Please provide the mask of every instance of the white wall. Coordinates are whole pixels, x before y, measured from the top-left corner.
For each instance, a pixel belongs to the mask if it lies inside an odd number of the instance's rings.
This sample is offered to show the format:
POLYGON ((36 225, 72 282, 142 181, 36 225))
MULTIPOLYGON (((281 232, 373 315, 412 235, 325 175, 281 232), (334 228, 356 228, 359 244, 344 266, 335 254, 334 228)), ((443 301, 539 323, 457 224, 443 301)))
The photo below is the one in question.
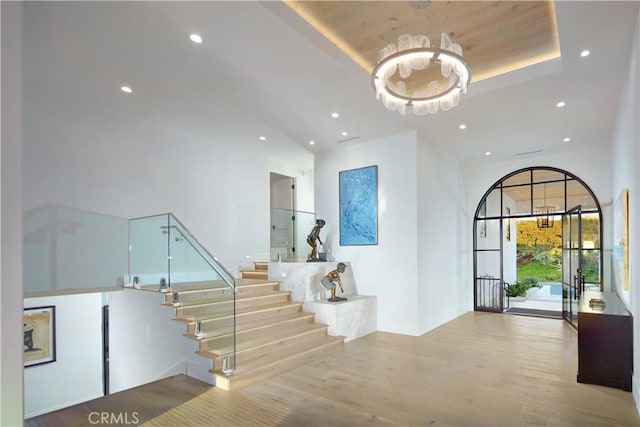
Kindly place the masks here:
POLYGON ((212 368, 211 360, 194 354, 198 349, 198 341, 184 337, 186 330, 186 323, 173 320, 174 307, 162 306, 164 295, 154 292, 126 289, 119 292, 107 293, 109 311, 110 393, 114 393, 176 374, 185 374, 212 383, 213 377, 207 371, 212 368))
POLYGON ((308 178, 313 167, 313 156, 285 137, 265 142, 250 140, 235 134, 216 134, 215 129, 202 131, 176 126, 172 119, 160 113, 152 120, 138 122, 125 105, 111 105, 92 99, 65 100, 61 95, 44 88, 33 88, 26 85, 25 90, 25 127, 23 161, 24 197, 23 210, 28 211, 50 203, 120 217, 131 218, 173 212, 205 246, 231 270, 244 259, 245 255, 269 256, 269 172, 297 177, 298 209, 313 211, 314 207, 309 195, 313 193, 313 179, 308 178))
POLYGON ((334 261, 350 261, 359 294, 378 296, 378 329, 383 331, 415 335, 419 333, 417 296, 418 286, 417 195, 416 134, 412 132, 362 144, 346 146, 342 149, 316 154, 315 180, 318 184, 315 193, 316 214, 327 222, 321 235, 334 261), (340 171, 363 167, 378 165, 378 246, 339 246, 339 190, 338 175, 340 171))
POLYGON ((101 331, 102 319, 101 309, 102 305, 102 293, 96 293, 24 299, 24 308, 55 305, 55 324, 56 358, 55 362, 27 367, 24 371, 25 419, 89 400, 103 395, 102 360, 102 335, 101 331))
POLYGON ((1 185, 0 218, 1 222, 0 231, 1 244, 0 249, 0 417, 0 426, 22 426, 24 405, 23 399, 22 358, 23 333, 22 322, 22 248, 20 143, 22 136, 22 104, 21 93, 22 71, 22 20, 23 6, 21 2, 0 2, 1 34, 1 100, 2 120, 0 158, 1 185))
MULTIPOLYGON (((637 246, 640 241, 640 222, 638 214, 640 207, 640 174, 638 168, 640 160, 640 123, 638 119, 640 115, 640 72, 639 68, 640 48, 640 15, 636 25, 626 78, 621 97, 613 139, 611 166, 611 192, 614 199, 618 197, 622 190, 628 188, 629 194, 629 291, 625 291, 619 282, 615 284, 615 289, 621 297, 634 316, 634 366, 640 366, 640 285, 636 271, 640 263, 640 251, 637 246)), ((633 391, 636 404, 640 412, 640 384, 636 373, 633 379, 633 391)), ((613 233, 612 222, 604 232, 613 233)), ((613 279, 614 275, 610 273, 609 277, 613 279)))
POLYGON ((474 211, 470 212, 467 206, 466 192, 458 164, 450 157, 434 149, 429 143, 426 135, 418 134, 417 164, 417 181, 418 209, 416 234, 418 247, 417 259, 418 267, 418 305, 419 321, 417 334, 422 334, 468 311, 471 293, 470 282, 467 278, 467 264, 466 260, 469 256, 469 237, 468 224, 473 221, 474 211))

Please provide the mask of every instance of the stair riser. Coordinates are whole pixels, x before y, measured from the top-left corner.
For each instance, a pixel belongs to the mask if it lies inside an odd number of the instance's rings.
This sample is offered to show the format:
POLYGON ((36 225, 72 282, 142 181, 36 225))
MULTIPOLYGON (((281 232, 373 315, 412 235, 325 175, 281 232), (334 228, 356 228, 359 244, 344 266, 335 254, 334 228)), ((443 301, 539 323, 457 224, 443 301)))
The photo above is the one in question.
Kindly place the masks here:
MULTIPOLYGON (((178 292, 178 299, 180 302, 187 303, 191 301, 211 299, 232 299, 233 296, 229 288, 223 288, 219 289, 212 289, 200 291, 178 292)), ((173 301, 173 294, 169 294, 165 296, 165 302, 172 303, 173 301)))
MULTIPOLYGON (((194 301, 200 299, 204 299, 221 298, 226 299, 232 296, 230 287, 221 287, 221 288, 201 290, 197 291, 178 291, 178 299, 182 302, 194 301)), ((238 286, 237 288, 240 294, 266 293, 275 291, 279 291, 279 282, 268 282, 261 284, 257 284, 249 286, 238 286)), ((165 296, 165 303, 170 305, 173 301, 173 297, 172 293, 167 293, 165 296)))
POLYGON ((247 279, 259 279, 268 280, 268 271, 242 271, 241 273, 241 277, 247 279))
MULTIPOLYGON (((255 328, 248 330, 241 330, 242 325, 238 325, 238 330, 236 334, 236 342, 241 343, 248 342, 255 339, 287 331, 294 333, 302 329, 306 326, 314 323, 312 316, 304 318, 304 317, 272 324, 265 327, 255 328)), ((228 337, 223 336, 200 340, 200 350, 208 350, 228 347, 233 342, 228 337)), ((228 329, 227 333, 232 333, 232 327, 228 329)), ((269 323, 267 318, 265 323, 269 323)))
POLYGON ((238 351, 236 354, 236 360, 239 365, 246 362, 255 360, 265 356, 274 351, 290 348, 294 354, 297 348, 307 342, 321 338, 327 335, 327 328, 317 328, 300 335, 296 335, 284 338, 250 349, 238 351))
POLYGON ((255 270, 264 271, 268 271, 269 262, 254 262, 254 268, 255 270))
POLYGON ((322 358, 326 351, 330 350, 342 345, 342 341, 336 341, 329 344, 290 358, 284 359, 280 362, 271 364, 263 370, 254 372, 249 375, 243 375, 226 377, 212 370, 216 378, 216 387, 226 390, 236 389, 259 382, 302 365, 322 358))
MULTIPOLYGON (((208 314, 212 315, 206 317, 216 317, 216 314, 224 313, 226 315, 228 312, 233 310, 233 301, 226 301, 222 302, 195 306, 185 306, 176 308, 176 317, 187 317, 208 314)), ((286 302, 290 300, 290 294, 286 293, 277 294, 262 296, 258 296, 250 298, 242 298, 236 300, 236 310, 241 310, 251 308, 258 308, 264 306, 286 302)))
POLYGON ((268 282, 266 283, 251 285, 240 285, 237 287, 238 291, 242 294, 249 293, 261 293, 273 291, 279 291, 279 282, 268 282))
MULTIPOLYGON (((284 315, 297 313, 301 311, 302 304, 290 304, 290 305, 252 312, 238 314, 236 320, 236 327, 239 328, 248 323, 252 323, 262 320, 267 320, 275 315, 284 315)), ((208 336, 219 335, 217 329, 227 327, 232 324, 233 320, 229 318, 223 318, 217 319, 214 318, 201 321, 201 331, 207 333, 208 336)), ((193 334, 195 329, 188 330, 187 332, 193 334)), ((187 328, 195 328, 194 325, 189 324, 187 328)))

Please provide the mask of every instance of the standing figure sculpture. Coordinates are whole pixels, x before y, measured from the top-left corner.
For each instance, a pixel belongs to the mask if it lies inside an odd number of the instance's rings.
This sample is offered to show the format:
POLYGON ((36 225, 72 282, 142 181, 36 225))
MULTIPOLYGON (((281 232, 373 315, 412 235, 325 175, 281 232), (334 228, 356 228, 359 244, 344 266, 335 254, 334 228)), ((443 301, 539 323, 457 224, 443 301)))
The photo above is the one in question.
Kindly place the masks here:
POLYGON ((307 237, 306 241, 311 248, 312 248, 311 252, 308 257, 308 261, 319 261, 318 254, 318 248, 316 240, 322 245, 323 243, 319 237, 320 231, 325 224, 325 221, 322 219, 318 219, 315 226, 313 228, 310 233, 307 237))
POLYGON ((342 294, 344 291, 341 281, 340 274, 344 272, 347 264, 342 263, 338 263, 336 269, 331 271, 325 276, 321 279, 321 283, 327 290, 331 290, 331 297, 326 301, 333 302, 342 301, 346 301, 348 298, 340 297, 336 297, 336 284, 340 287, 342 294))

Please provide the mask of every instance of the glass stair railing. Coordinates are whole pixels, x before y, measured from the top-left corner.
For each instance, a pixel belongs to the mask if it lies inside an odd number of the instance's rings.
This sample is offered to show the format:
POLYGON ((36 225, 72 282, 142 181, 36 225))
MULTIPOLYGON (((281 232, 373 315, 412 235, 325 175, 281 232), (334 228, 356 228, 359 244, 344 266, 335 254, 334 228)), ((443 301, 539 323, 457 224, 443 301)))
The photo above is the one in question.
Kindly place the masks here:
POLYGON ((231 351, 222 362, 224 375, 235 371, 236 338, 236 299, 237 289, 233 275, 219 263, 172 213, 129 220, 129 280, 136 288, 155 290, 171 294, 171 302, 176 309, 176 316, 193 323, 195 327, 193 333, 196 338, 201 338, 205 335, 201 329, 201 323, 212 318, 232 315, 231 351))

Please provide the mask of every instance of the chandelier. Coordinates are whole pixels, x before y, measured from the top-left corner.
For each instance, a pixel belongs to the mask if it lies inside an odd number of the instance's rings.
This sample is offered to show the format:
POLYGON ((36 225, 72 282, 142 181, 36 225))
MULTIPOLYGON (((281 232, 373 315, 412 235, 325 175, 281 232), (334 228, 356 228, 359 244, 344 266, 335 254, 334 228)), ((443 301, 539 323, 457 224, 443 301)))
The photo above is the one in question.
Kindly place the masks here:
POLYGON ((461 94, 465 94, 471 78, 471 70, 462 57, 462 49, 459 44, 453 43, 449 35, 442 32, 440 48, 431 47, 429 38, 424 35, 414 35, 404 34, 399 37, 397 45, 392 43, 379 51, 377 64, 372 73, 371 81, 376 93, 376 98, 381 100, 387 109, 405 114, 409 106, 416 115, 434 114, 441 110, 446 111, 458 105, 461 94), (439 71, 434 69, 416 74, 424 73, 424 79, 415 77, 408 81, 415 70, 428 70, 432 61, 439 65, 439 71), (398 76, 394 77, 397 70, 398 76))
POLYGON ((546 198, 546 184, 544 184, 544 204, 535 208, 535 214, 539 216, 537 216, 537 227, 541 229, 548 228, 552 228, 554 224, 554 216, 553 214, 557 208, 554 206, 547 205, 546 198))

